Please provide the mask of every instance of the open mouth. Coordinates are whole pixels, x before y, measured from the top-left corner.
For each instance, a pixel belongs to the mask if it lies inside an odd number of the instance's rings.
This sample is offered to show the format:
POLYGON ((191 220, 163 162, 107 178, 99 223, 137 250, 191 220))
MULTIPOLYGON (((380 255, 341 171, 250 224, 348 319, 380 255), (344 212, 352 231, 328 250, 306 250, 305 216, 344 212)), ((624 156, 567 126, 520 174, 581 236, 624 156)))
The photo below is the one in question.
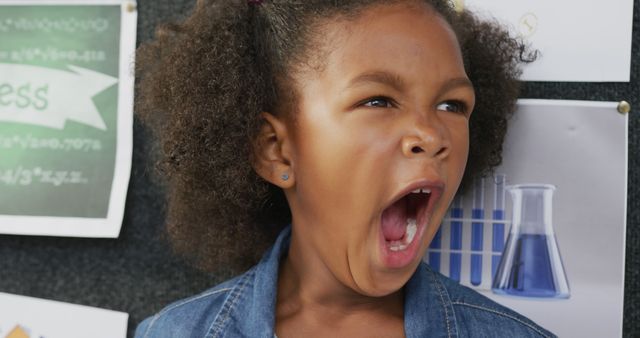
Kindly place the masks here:
POLYGON ((405 251, 414 241, 416 237, 420 237, 423 229, 428 221, 430 210, 434 200, 434 191, 429 188, 419 188, 403 196, 383 211, 381 219, 382 236, 384 237, 386 247, 393 252, 405 251))

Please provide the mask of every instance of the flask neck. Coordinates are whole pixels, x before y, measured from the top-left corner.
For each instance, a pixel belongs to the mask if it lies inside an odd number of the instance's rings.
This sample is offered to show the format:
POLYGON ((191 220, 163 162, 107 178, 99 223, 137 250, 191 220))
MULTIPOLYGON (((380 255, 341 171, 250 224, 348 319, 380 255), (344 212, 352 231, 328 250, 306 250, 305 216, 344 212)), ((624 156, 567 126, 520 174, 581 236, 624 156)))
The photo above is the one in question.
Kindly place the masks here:
POLYGON ((552 218, 552 202, 553 192, 555 188, 551 185, 522 185, 520 186, 515 186, 509 189, 513 200, 513 226, 512 231, 525 234, 553 235, 552 218))

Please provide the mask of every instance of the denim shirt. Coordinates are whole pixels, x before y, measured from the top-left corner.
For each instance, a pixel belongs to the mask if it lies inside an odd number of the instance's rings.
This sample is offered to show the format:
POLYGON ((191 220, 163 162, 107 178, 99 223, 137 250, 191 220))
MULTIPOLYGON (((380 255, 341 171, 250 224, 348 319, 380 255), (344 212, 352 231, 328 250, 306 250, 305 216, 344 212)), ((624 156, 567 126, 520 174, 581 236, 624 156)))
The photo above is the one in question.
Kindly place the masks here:
MULTIPOLYGON (((287 253, 291 231, 289 227, 282 231, 273 247, 269 250, 258 264, 245 273, 200 294, 171 304, 157 314, 143 321, 137 328, 135 338, 145 338, 254 337, 275 338, 274 333, 278 268, 281 257, 287 253)), ((430 269, 427 264, 421 263, 405 286, 404 323, 405 334, 407 338, 422 337, 556 337, 528 319, 510 310, 430 269)))

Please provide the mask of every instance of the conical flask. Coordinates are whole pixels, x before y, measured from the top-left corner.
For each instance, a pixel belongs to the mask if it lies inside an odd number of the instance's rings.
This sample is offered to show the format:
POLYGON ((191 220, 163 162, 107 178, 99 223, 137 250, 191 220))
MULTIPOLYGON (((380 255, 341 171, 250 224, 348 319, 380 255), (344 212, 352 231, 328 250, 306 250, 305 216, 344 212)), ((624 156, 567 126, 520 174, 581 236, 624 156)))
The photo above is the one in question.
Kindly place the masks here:
POLYGON ((498 269, 494 277, 492 289, 494 293, 528 297, 568 298, 570 294, 568 283, 561 258, 552 223, 552 199, 555 186, 547 184, 524 184, 507 187, 513 199, 512 225, 508 238, 498 269))

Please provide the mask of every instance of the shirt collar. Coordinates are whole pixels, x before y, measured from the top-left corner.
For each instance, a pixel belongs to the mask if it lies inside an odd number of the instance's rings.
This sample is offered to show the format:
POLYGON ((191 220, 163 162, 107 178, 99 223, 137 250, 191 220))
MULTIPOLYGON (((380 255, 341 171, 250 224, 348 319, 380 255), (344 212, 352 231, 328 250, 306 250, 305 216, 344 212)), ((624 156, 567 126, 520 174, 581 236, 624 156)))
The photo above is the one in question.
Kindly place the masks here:
POLYGON ((457 337, 457 325, 452 304, 447 290, 441 281, 439 276, 426 263, 421 263, 405 286, 404 323, 406 338, 434 336, 438 333, 441 335, 446 334, 447 337, 457 337))
MULTIPOLYGON (((281 258, 286 255, 289 247, 291 235, 291 226, 287 226, 280 234, 271 249, 264 255, 259 264, 252 269, 252 274, 244 287, 243 295, 239 299, 238 304, 229 304, 232 308, 239 333, 250 336, 255 336, 259 333, 265 337, 274 337, 277 292, 278 270, 281 258)), ((449 337, 457 337, 457 327, 452 304, 447 290, 436 273, 425 264, 421 263, 405 286, 404 323, 406 338, 431 336, 437 333, 445 333, 449 337)))
POLYGON ((242 299, 242 303, 236 307, 236 311, 241 310, 245 314, 240 314, 237 322, 239 331, 245 336, 257 336, 256 333, 264 334, 265 337, 273 337, 274 333, 276 306, 279 263, 282 257, 287 254, 290 242, 291 232, 291 227, 290 225, 281 231, 273 246, 266 253, 258 264, 254 268, 252 286, 246 290, 245 295, 242 299))

